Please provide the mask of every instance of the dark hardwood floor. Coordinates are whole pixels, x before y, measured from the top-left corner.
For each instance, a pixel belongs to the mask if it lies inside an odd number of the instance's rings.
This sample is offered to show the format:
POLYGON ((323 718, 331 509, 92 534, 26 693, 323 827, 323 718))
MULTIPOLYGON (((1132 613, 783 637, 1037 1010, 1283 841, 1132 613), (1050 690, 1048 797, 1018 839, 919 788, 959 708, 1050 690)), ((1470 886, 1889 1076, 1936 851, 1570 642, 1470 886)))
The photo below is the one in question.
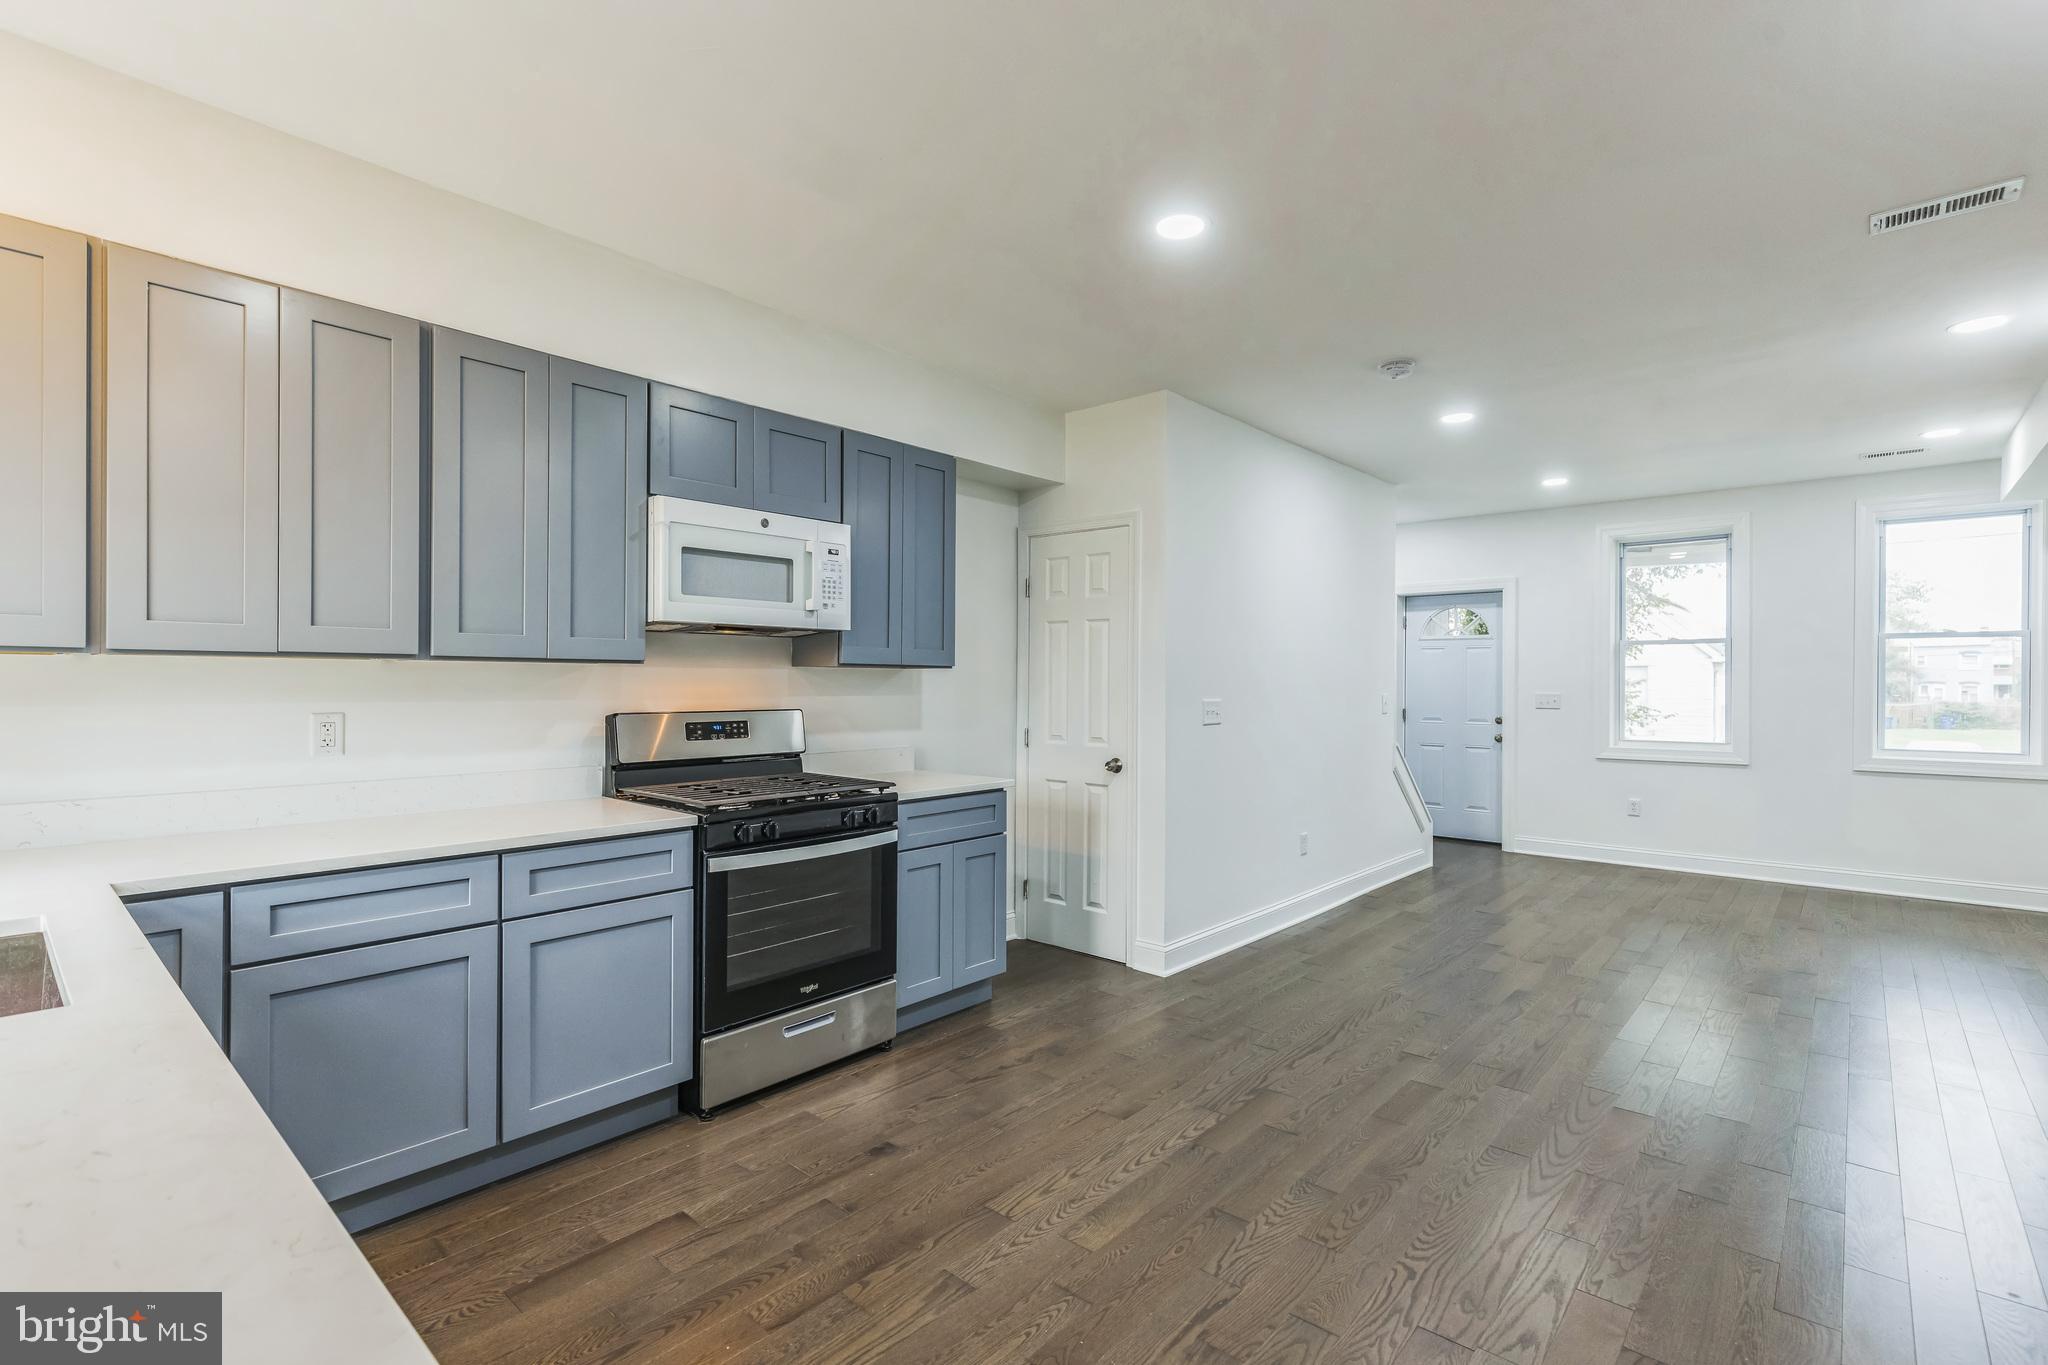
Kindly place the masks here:
POLYGON ((1445 841, 1435 870, 1167 981, 1031 944, 1017 944, 994 1003, 906 1036, 895 1049, 701 1124, 679 1120, 372 1232, 363 1247, 443 1362, 1091 1362, 1397 1361, 1399 1365, 2048 1362, 2048 978, 2048 916, 1520 857, 1445 841))

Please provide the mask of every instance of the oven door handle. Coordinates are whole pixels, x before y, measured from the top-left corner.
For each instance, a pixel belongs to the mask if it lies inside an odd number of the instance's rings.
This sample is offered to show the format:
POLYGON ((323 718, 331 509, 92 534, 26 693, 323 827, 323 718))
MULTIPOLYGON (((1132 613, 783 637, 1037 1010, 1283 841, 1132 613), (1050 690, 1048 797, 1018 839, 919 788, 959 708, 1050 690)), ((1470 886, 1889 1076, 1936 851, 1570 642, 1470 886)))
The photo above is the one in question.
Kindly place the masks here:
POLYGON ((862 851, 897 843, 898 830, 890 830, 849 839, 836 839, 798 847, 766 850, 753 853, 714 856, 707 859, 706 868, 711 874, 818 859, 862 851))

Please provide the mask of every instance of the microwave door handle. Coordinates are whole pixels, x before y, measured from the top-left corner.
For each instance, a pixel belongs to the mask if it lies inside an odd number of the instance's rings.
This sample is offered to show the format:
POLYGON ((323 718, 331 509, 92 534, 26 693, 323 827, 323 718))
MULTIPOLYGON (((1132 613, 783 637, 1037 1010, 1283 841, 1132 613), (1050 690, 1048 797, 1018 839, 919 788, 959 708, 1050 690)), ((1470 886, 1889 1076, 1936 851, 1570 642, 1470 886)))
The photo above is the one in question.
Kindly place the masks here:
POLYGON ((815 612, 817 608, 817 558, 815 541, 806 541, 804 553, 805 562, 804 579, 806 590, 804 608, 805 612, 815 612))

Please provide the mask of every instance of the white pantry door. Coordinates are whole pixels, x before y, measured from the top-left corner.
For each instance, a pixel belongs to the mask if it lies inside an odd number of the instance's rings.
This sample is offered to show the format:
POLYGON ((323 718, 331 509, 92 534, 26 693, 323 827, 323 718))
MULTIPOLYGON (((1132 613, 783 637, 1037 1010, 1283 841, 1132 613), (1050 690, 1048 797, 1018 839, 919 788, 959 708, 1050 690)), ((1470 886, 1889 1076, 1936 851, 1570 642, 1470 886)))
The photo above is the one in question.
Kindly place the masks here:
POLYGON ((1028 541, 1027 744, 1025 759, 1025 933, 1028 938, 1121 962, 1126 961, 1133 831, 1129 776, 1119 776, 1130 759, 1134 606, 1132 536, 1128 526, 1031 536, 1028 541))
POLYGON ((1404 752, 1438 836, 1498 843, 1501 838, 1501 754, 1505 739, 1501 701, 1501 606, 1499 593, 1465 593, 1408 598, 1404 604, 1405 680, 1404 752))

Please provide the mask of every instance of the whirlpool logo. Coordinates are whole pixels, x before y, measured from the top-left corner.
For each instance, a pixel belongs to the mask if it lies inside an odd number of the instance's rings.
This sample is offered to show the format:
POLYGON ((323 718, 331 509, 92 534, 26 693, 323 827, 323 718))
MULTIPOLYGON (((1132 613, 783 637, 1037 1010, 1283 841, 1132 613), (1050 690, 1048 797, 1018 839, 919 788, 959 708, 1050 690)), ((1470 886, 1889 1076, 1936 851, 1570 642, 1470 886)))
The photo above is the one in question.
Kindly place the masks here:
POLYGON ((819 989, 821 983, 809 983, 799 987, 799 993, 806 995, 813 993, 819 989))
POLYGON ((153 1294, 46 1293, 0 1294, 0 1358, 11 1365, 92 1357, 103 1361, 147 1361, 162 1365, 218 1365, 221 1361, 221 1293, 180 1292, 153 1294))

